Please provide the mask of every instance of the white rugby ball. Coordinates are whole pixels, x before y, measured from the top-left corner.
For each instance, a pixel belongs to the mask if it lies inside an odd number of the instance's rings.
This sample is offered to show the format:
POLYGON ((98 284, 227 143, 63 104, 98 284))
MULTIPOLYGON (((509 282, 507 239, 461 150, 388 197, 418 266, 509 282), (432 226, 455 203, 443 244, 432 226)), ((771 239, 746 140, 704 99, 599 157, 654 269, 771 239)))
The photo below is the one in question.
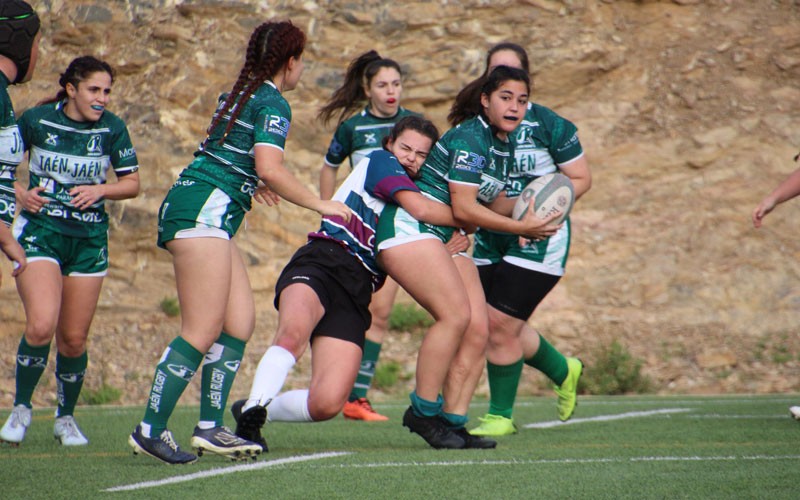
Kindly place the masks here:
POLYGON ((525 216, 529 207, 530 198, 534 197, 534 203, 535 215, 543 220, 552 214, 558 214, 557 218, 553 220, 550 224, 560 224, 568 215, 574 202, 574 188, 570 179, 565 175, 558 173, 551 173, 540 177, 528 184, 517 199, 512 215, 514 219, 518 220, 525 216))

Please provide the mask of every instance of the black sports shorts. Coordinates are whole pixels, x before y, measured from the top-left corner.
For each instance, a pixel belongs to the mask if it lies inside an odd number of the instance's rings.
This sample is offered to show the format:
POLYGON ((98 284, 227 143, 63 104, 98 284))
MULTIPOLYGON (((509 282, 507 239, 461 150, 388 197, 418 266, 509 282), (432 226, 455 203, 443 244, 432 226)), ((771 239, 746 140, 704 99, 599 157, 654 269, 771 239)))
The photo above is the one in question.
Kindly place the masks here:
POLYGON ((502 261, 500 263, 478 266, 479 275, 486 297, 487 304, 510 316, 527 321, 539 304, 558 282, 561 277, 527 269, 502 261))
POLYGON ((371 275, 358 259, 339 244, 333 241, 321 239, 312 239, 295 253, 278 278, 274 305, 278 310, 281 293, 287 286, 298 283, 305 284, 314 290, 325 310, 325 314, 312 332, 312 338, 317 335, 331 337, 353 342, 363 349, 365 334, 371 323, 371 316, 369 309, 372 293, 371 275))

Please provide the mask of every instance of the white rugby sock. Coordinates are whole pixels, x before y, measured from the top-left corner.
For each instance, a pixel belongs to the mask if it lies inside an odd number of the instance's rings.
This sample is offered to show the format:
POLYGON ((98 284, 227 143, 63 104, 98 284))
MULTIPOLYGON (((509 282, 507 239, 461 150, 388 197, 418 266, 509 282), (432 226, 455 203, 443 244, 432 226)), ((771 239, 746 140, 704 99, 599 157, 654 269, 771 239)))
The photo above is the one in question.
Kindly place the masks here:
POLYGON ((257 405, 264 405, 279 393, 289 372, 294 365, 296 361, 293 355, 287 350, 278 346, 271 346, 262 357, 260 361, 251 387, 251 391, 248 399, 242 411, 244 411, 257 405))
POLYGON ((294 390, 283 393, 273 399, 268 408, 268 421, 297 422, 312 422, 313 420, 309 414, 308 405, 308 396, 309 392, 306 388, 302 390, 294 390))

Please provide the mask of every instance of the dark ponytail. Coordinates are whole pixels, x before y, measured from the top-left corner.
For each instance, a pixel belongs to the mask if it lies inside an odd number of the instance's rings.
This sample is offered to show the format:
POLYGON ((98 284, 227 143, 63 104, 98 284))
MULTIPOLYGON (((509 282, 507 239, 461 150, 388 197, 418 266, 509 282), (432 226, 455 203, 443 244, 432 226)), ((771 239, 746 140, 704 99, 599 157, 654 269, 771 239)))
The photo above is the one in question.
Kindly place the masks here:
POLYGON ((364 88, 369 86, 375 75, 383 68, 394 68, 402 77, 402 71, 398 63, 391 59, 381 57, 375 50, 370 50, 352 61, 346 71, 344 83, 334 92, 329 100, 319 111, 318 118, 326 125, 338 112, 337 125, 356 110, 367 97, 364 88))

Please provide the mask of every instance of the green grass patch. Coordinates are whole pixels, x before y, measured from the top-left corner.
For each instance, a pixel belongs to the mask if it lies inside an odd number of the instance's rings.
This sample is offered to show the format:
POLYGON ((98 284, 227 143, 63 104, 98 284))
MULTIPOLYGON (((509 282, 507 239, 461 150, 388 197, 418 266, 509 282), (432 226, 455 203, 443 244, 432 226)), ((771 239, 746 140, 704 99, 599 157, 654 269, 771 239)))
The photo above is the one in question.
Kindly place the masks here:
POLYGON ((433 319, 428 312, 414 304, 408 303, 399 303, 394 305, 389 318, 389 329, 399 331, 414 331, 430 327, 434 323, 433 319))
POLYGON ((376 370, 372 382, 373 386, 378 389, 386 391, 395 386, 400 379, 402 368, 400 364, 395 361, 386 360, 377 364, 376 370))
POLYGON ((646 393, 652 391, 652 381, 641 372, 643 361, 632 356, 626 347, 615 339, 610 345, 600 347, 591 357, 593 360, 578 384, 580 392, 598 395, 612 395, 646 393))
POLYGON ((89 405, 98 405, 111 404, 116 402, 120 399, 122 392, 119 388, 104 384, 97 389, 93 389, 86 387, 83 388, 80 394, 80 399, 81 403, 89 405))
POLYGON ((175 297, 166 297, 161 301, 160 306, 161 310, 169 317, 176 317, 180 315, 180 307, 178 299, 175 297))
MULTIPOLYGON (((399 400, 376 405, 376 410, 391 417, 388 422, 354 422, 339 417, 327 422, 312 424, 269 423, 263 430, 271 451, 257 460, 237 463, 207 453, 191 466, 166 466, 148 457, 132 455, 125 440, 143 415, 144 407, 78 407, 76 417, 90 443, 87 447, 63 448, 52 439, 53 408, 35 408, 32 425, 21 447, 0 446, 4 498, 260 498, 267 496, 284 499, 335 498, 414 499, 424 496, 432 498, 597 498, 606 499, 676 498, 709 499, 749 498, 796 499, 800 424, 789 417, 787 407, 800 401, 800 395, 736 396, 726 397, 580 396, 578 410, 569 424, 558 424, 554 397, 520 398, 513 414, 520 432, 500 439, 496 450, 434 450, 400 424, 407 402, 399 400), (105 490, 125 486, 134 489, 112 492, 105 490)), ((179 444, 186 448, 199 415, 197 406, 179 406, 168 423, 179 444)), ((487 401, 476 401, 470 412, 470 428, 487 409, 487 401)), ((7 408, 0 415, 4 421, 9 412, 7 408)), ((227 425, 233 424, 226 410, 227 425)))

